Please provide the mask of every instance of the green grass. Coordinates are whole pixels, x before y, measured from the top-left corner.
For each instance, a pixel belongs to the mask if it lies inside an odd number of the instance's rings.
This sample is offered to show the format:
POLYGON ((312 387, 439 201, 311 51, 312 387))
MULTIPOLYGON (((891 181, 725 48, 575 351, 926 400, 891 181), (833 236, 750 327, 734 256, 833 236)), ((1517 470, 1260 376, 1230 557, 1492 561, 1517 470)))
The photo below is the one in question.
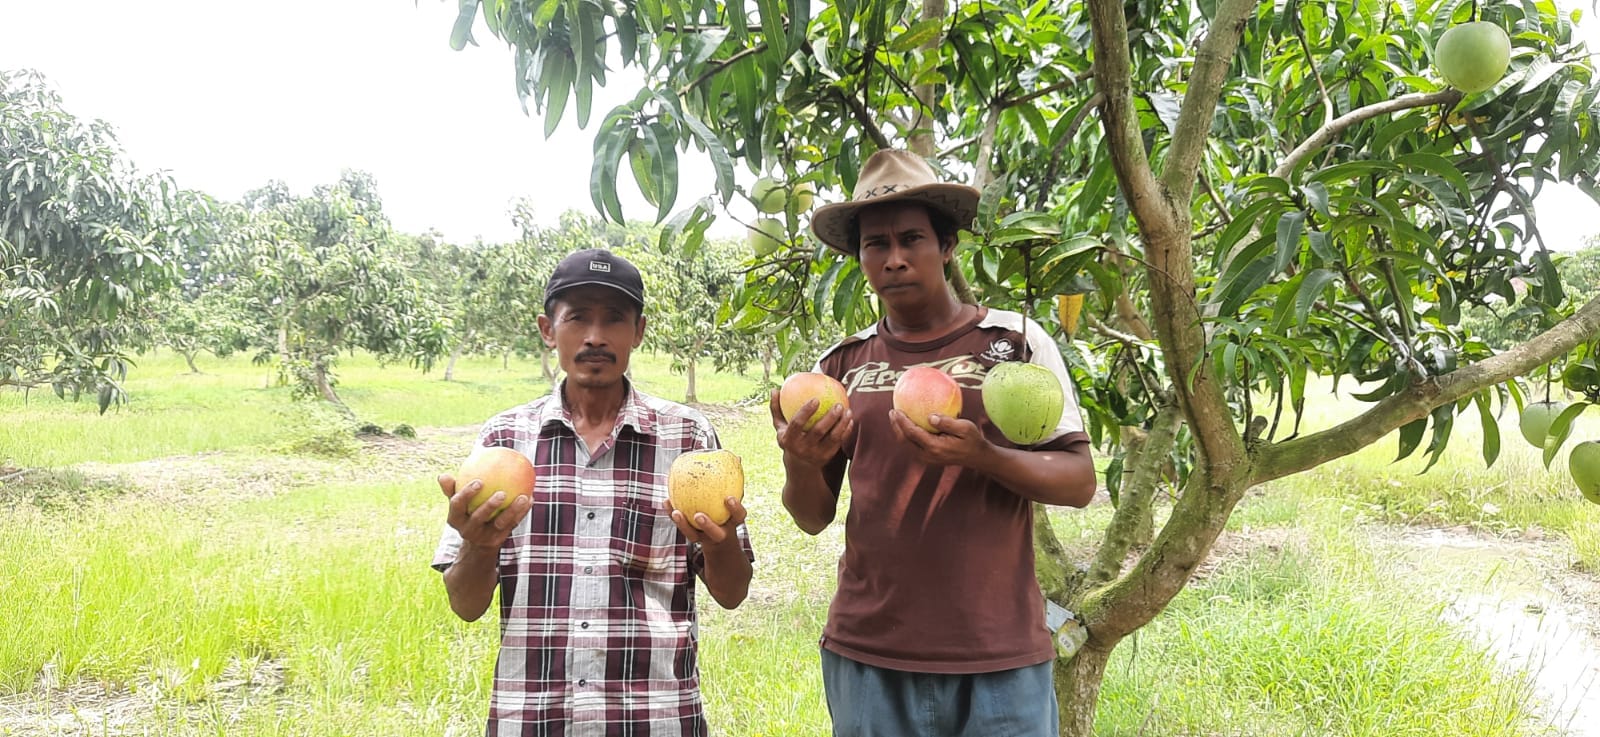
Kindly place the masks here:
MULTIPOLYGON (((1579 568, 1600 573, 1600 546, 1594 533, 1600 532, 1600 507, 1585 501, 1573 484, 1567 470, 1567 452, 1579 441, 1600 436, 1600 412, 1592 411, 1579 418, 1571 438, 1546 469, 1541 451, 1530 446, 1519 433, 1514 405, 1498 418, 1499 451, 1492 466, 1485 462, 1483 432, 1475 407, 1456 418, 1449 444, 1436 466, 1424 472, 1428 465, 1421 448, 1412 457, 1396 462, 1399 435, 1394 433, 1356 453, 1307 472, 1272 483, 1268 491, 1268 498, 1296 497, 1335 498, 1350 506, 1355 520, 1431 526, 1466 526, 1494 533, 1519 533, 1534 527, 1573 540, 1579 568)), ((1347 399, 1310 402, 1306 431, 1328 427, 1366 406, 1347 399)))
MULTIPOLYGON (((24 408, 14 395, 0 395, 0 453, 25 466, 145 460, 223 450, 184 462, 253 481, 144 490, 68 470, 31 472, 25 485, 0 487, 0 609, 8 613, 6 635, 0 638, 0 692, 12 706, 47 697, 33 688, 43 669, 66 682, 102 682, 151 697, 140 721, 149 733, 195 735, 370 735, 472 733, 485 715, 497 634, 493 613, 473 625, 454 619, 428 561, 442 522, 430 462, 452 456, 454 439, 401 452, 422 463, 394 464, 364 452, 348 458, 283 455, 311 421, 279 388, 263 388, 266 372, 243 361, 202 361, 206 376, 187 376, 181 359, 146 358, 131 379, 132 404, 101 417, 86 407, 37 396, 24 408), (236 684, 279 671, 262 693, 243 699, 236 684)), ((1364 522, 1442 522, 1469 518, 1486 527, 1535 524, 1600 541, 1600 520, 1507 438, 1507 456, 1489 473, 1463 436, 1425 477, 1373 450, 1248 496, 1230 523, 1232 531, 1278 530, 1295 544, 1243 556, 1183 591, 1169 611, 1118 649, 1108 671, 1097 727, 1101 735, 1537 735, 1526 678, 1499 671, 1483 649, 1442 624, 1426 586, 1397 576, 1356 534, 1364 522)), ((838 524, 814 538, 797 530, 781 508, 782 471, 762 406, 740 421, 727 409, 717 411, 721 440, 743 457, 757 572, 749 602, 727 613, 702 592, 701 667, 709 717, 717 735, 829 735, 816 651, 843 536, 838 524)), ((358 358, 344 362, 342 392, 362 417, 385 425, 468 426, 546 391, 535 364, 462 361, 456 382, 358 358)), ((1111 511, 1103 506, 1052 513, 1059 536, 1075 550, 1092 546, 1111 511)), ((758 393, 758 376, 700 376, 701 399, 726 404, 758 393)), ((681 399, 684 378, 668 373, 665 360, 645 355, 636 365, 636 382, 648 392, 681 399)), ((1600 554, 1593 541, 1578 554, 1600 554)))
MULTIPOLYGON (((91 461, 117 463, 236 448, 265 447, 291 440, 301 419, 287 388, 276 386, 272 369, 253 365, 246 356, 202 357, 198 363, 204 374, 190 374, 181 357, 169 352, 140 356, 126 383, 130 401, 100 416, 91 398, 76 403, 60 400, 48 392, 0 392, 0 465, 8 461, 24 467, 56 467, 91 461)), ((442 368, 426 373, 400 365, 383 366, 367 355, 341 358, 338 369, 340 395, 362 420, 391 429, 402 422, 416 427, 478 425, 499 411, 530 401, 548 391, 538 361, 513 359, 506 369, 498 357, 465 357, 458 362, 452 382, 442 381, 442 368)), ((669 372, 670 359, 648 353, 635 353, 631 367, 641 390, 681 402, 686 389, 687 377, 669 372)), ((749 375, 716 375, 703 368, 696 382, 699 401, 724 404, 756 394, 760 380, 759 366, 749 375)))
POLYGON ((1185 589, 1162 616, 1118 650, 1110 664, 1097 727, 1102 735, 1166 734, 1339 735, 1390 737, 1397 735, 1540 735, 1529 679, 1505 672, 1480 645, 1440 623, 1442 603, 1427 598, 1428 584, 1397 578, 1387 562, 1362 547, 1359 535, 1345 532, 1336 505, 1313 503, 1300 506, 1297 518, 1313 542, 1252 551, 1244 559, 1185 589))

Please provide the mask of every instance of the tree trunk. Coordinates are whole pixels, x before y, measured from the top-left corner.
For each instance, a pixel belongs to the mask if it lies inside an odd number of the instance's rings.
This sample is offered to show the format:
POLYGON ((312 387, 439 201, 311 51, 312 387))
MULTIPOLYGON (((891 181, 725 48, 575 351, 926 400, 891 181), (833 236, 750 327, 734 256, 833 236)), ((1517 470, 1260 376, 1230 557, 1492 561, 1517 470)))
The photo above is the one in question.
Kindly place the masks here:
POLYGON ((550 350, 541 350, 540 353, 542 374, 547 384, 553 388, 556 383, 556 378, 555 373, 550 364, 550 350))
POLYGON ((1111 649, 1085 644, 1072 658, 1055 662, 1053 676, 1058 703, 1059 733, 1062 737, 1092 737, 1099 694, 1111 649))
POLYGON ((774 360, 772 354, 773 350, 770 344, 763 348, 762 353, 763 385, 772 385, 772 371, 774 360))
POLYGON ((687 382, 687 386, 685 398, 685 403, 690 404, 697 403, 696 376, 696 362, 692 360, 688 362, 686 372, 687 382))
POLYGON ((312 361, 313 379, 318 396, 323 400, 329 402, 348 415, 352 413, 342 401, 334 389, 326 363, 323 359, 319 358, 312 361))
POLYGON ((192 374, 198 374, 202 373, 195 364, 194 359, 197 351, 193 350, 183 350, 185 351, 180 351, 184 358, 189 369, 192 374))
MULTIPOLYGON (((278 377, 280 386, 285 383, 289 377, 284 374, 292 365, 292 358, 289 351, 288 331, 289 319, 285 317, 278 325, 277 345, 280 361, 281 370, 278 377)), ((271 381, 269 377, 269 387, 271 381)))
POLYGON ((461 351, 460 345, 452 350, 448 359, 443 378, 444 381, 449 382, 453 380, 453 370, 461 351))
POLYGON ((509 357, 511 352, 509 350, 503 353, 502 362, 502 366, 503 370, 507 370, 509 367, 509 357))

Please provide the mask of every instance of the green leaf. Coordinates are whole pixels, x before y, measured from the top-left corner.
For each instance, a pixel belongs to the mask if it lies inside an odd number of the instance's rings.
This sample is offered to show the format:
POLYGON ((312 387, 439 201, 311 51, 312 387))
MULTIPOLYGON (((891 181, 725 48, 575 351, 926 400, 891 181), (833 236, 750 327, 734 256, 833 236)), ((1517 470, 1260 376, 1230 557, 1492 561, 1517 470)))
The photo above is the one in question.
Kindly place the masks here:
POLYGON ((1565 409, 1551 424, 1547 432, 1543 453, 1543 461, 1545 468, 1549 469, 1551 463, 1572 432, 1572 423, 1590 404, 1581 401, 1574 403, 1565 409))
POLYGON ((1294 210, 1283 213, 1278 220, 1276 238, 1277 249, 1273 265, 1273 274, 1281 273, 1294 259, 1298 255, 1300 248, 1300 240, 1303 233, 1306 216, 1304 211, 1294 210))
POLYGON ((1486 467, 1492 467, 1497 459, 1500 451, 1500 445, 1499 426, 1492 413, 1490 406, 1490 393, 1487 389, 1475 394, 1473 398, 1479 410, 1480 422, 1482 429, 1482 451, 1486 467))
POLYGON ((721 140, 703 123, 691 115, 686 114, 679 117, 694 137, 705 147, 710 158, 715 172, 717 193, 725 203, 732 199, 735 184, 734 179, 734 164, 721 140))
POLYGON ((1319 268, 1308 273, 1300 286, 1295 299, 1295 317, 1296 325, 1303 328, 1307 323, 1310 313, 1316 302, 1331 283, 1339 276, 1332 270, 1319 268))
POLYGON ((476 44, 471 32, 472 26, 475 20, 480 0, 460 0, 458 16, 453 26, 449 41, 451 48, 457 51, 463 50, 468 43, 476 44))
POLYGON ((1399 452, 1395 460, 1397 462, 1404 459, 1413 453, 1420 444, 1424 432, 1427 426, 1427 418, 1425 417, 1402 426, 1399 431, 1399 452))
POLYGON ((1265 251, 1274 243, 1270 238, 1262 237, 1240 251, 1230 260, 1218 281, 1214 299, 1219 305, 1218 315, 1233 315, 1244 302, 1269 280, 1273 272, 1273 262, 1265 257, 1265 251))
POLYGON ((783 21, 783 14, 786 3, 782 0, 757 0, 758 10, 763 31, 763 40, 768 45, 770 54, 780 61, 789 55, 788 37, 785 32, 783 21))
POLYGON ((540 81, 545 84, 546 104, 544 114, 543 127, 545 138, 549 139, 560 124, 574 77, 575 67, 564 50, 555 50, 546 57, 544 73, 540 81))
POLYGON ((943 19, 937 18, 930 18, 917 21, 891 41, 888 48, 890 52, 900 54, 910 52, 939 37, 943 26, 943 19))
POLYGON ((1267 211, 1283 206, 1282 202, 1274 198, 1265 198, 1254 202, 1243 209, 1235 213, 1234 218, 1221 233, 1217 241, 1218 263, 1221 264, 1221 259, 1234 250, 1237 243, 1247 234, 1256 227, 1257 223, 1267 211))
POLYGON ((1449 160, 1436 154, 1426 153, 1410 153, 1396 157, 1395 161, 1405 167, 1422 169, 1443 179, 1458 193, 1458 197, 1464 200, 1471 196, 1472 188, 1464 176, 1449 160))
POLYGON ((1432 412, 1433 422, 1433 431, 1427 451, 1429 455, 1429 459, 1425 467, 1418 473, 1425 473, 1433 467, 1438 461, 1447 447, 1452 431, 1454 419, 1454 407, 1451 403, 1439 406, 1432 412))
POLYGON ((1331 220, 1332 218, 1329 207, 1329 194, 1325 185, 1321 182, 1311 182, 1301 187, 1301 191, 1317 213, 1322 216, 1324 220, 1331 220))
POLYGON ((679 185, 678 161, 676 147, 676 139, 659 120, 645 128, 644 143, 650 154, 651 174, 655 179, 654 190, 659 198, 656 222, 658 223, 667 218, 675 201, 679 185))

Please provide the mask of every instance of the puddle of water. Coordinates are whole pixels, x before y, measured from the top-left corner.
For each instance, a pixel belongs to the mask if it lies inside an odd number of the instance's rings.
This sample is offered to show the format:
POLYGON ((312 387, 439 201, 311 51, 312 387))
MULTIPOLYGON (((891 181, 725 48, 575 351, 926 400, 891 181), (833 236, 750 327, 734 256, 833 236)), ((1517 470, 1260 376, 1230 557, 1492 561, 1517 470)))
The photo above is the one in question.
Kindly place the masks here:
POLYGON ((1511 545, 1435 532, 1423 536, 1408 536, 1402 558, 1430 583, 1437 586, 1446 604, 1444 616, 1483 643, 1510 670, 1526 672, 1532 680, 1538 698, 1544 702, 1549 723, 1574 737, 1600 737, 1600 644, 1590 633, 1590 622, 1581 608, 1570 605, 1546 586, 1539 562, 1511 545))

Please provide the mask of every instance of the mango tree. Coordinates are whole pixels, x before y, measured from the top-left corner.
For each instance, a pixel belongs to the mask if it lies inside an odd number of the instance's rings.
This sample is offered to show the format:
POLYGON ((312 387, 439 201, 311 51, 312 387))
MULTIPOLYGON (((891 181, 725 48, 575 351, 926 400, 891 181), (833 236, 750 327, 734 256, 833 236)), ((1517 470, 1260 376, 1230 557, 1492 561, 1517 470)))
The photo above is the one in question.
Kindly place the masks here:
POLYGON ((741 284, 742 249, 737 242, 703 239, 691 248, 658 248, 662 240, 661 229, 636 225, 633 230, 636 236, 626 256, 639 265, 646 281, 647 300, 646 313, 650 321, 646 336, 646 347, 671 356, 671 370, 684 373, 687 383, 683 402, 698 403, 698 368, 708 364, 720 371, 741 371, 759 356, 760 338, 733 328, 723 307, 741 284))
MULTIPOLYGON (((1582 347, 1600 333, 1600 303, 1572 304, 1549 251, 1536 220, 1530 199, 1544 183, 1565 180, 1598 197, 1600 81, 1568 15, 1546 0, 1489 4, 1443 1, 1088 0, 1084 3, 810 0, 581 2, 462 0, 454 42, 464 44, 480 6, 489 29, 514 49, 517 87, 553 131, 570 114, 580 127, 597 122, 590 187, 597 210, 620 222, 619 172, 628 171, 663 220, 672 214, 679 190, 715 190, 668 221, 691 242, 738 192, 734 168, 817 186, 822 202, 851 191, 861 162, 875 148, 906 146, 984 191, 981 212, 953 275, 963 298, 1040 313, 1056 293, 1088 293, 1087 339, 1070 343, 1094 439, 1117 456, 1118 506, 1095 555, 1082 563, 1066 559, 1048 524, 1037 525, 1041 586, 1078 616, 1077 643, 1056 665, 1064 735, 1090 735, 1102 677, 1112 649, 1162 611, 1202 563, 1246 489, 1339 459, 1398 431, 1401 457, 1421 448, 1436 461, 1462 412, 1483 418, 1485 460, 1498 456, 1495 413, 1523 400, 1517 379, 1582 347), (1449 89, 1431 66, 1436 40, 1450 27, 1476 19, 1499 25, 1511 40, 1510 71, 1483 91, 1449 89), (1462 308, 1493 299, 1529 308, 1542 323, 1537 336, 1496 352, 1461 327, 1462 308), (1300 432, 1299 419, 1310 377, 1355 378, 1364 412, 1325 431, 1300 432), (633 100, 595 117, 591 92, 618 59, 644 75, 633 100), (715 182, 678 182, 678 156, 692 145, 712 161, 715 182), (1165 525, 1145 536, 1156 483, 1170 477, 1179 489, 1165 525)), ((808 335, 825 319, 838 334, 876 318, 855 264, 814 247, 778 250, 736 296, 733 310, 781 335, 808 335)), ((790 212, 785 225, 798 234, 805 214, 790 212)))
POLYGON ((298 396, 321 399, 349 412, 336 390, 335 363, 340 352, 362 348, 384 360, 405 359, 427 370, 444 351, 448 323, 440 306, 412 273, 396 244, 371 178, 361 172, 345 172, 335 184, 316 187, 309 197, 294 196, 279 182, 246 194, 242 224, 231 234, 228 259, 236 291, 260 324, 251 334, 260 361, 277 360, 280 374, 298 396))
POLYGON ((172 205, 178 193, 168 179, 134 174, 108 124, 80 119, 64 109, 61 97, 37 73, 0 71, 0 387, 48 387, 61 397, 93 393, 102 412, 124 397, 120 385, 130 361, 124 350, 133 336, 133 315, 144 301, 174 279, 170 253, 186 226, 172 205))

